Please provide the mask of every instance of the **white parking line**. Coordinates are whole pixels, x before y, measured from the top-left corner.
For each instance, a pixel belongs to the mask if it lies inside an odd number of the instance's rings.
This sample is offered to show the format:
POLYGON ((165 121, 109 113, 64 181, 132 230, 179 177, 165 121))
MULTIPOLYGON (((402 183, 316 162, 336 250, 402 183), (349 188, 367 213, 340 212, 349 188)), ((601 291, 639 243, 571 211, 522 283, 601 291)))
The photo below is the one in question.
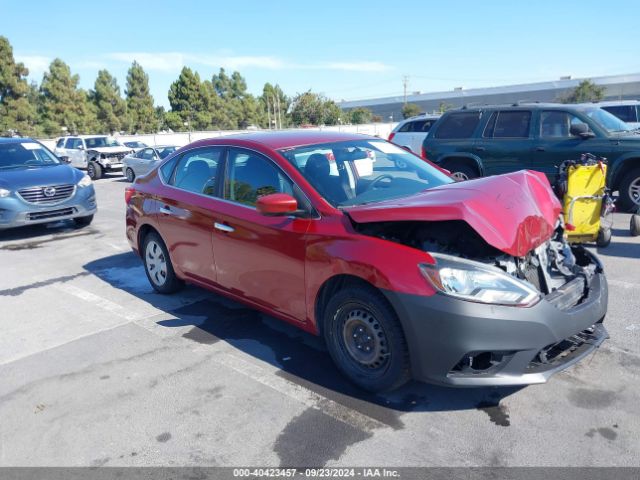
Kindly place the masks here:
POLYGON ((631 289, 634 288, 640 288, 640 284, 631 282, 629 282, 618 280, 607 279, 607 281, 609 285, 618 287, 631 289))
POLYGON ((331 400, 304 387, 274 374, 277 368, 269 369, 244 360, 233 354, 223 353, 213 357, 214 361, 254 380, 309 407, 314 408, 339 421, 364 431, 371 431, 375 429, 388 427, 387 425, 366 415, 331 400))
POLYGON ((81 288, 68 284, 55 284, 53 287, 68 294, 87 302, 91 303, 95 306, 107 311, 124 319, 131 321, 139 320, 141 317, 140 315, 132 312, 128 309, 116 303, 101 297, 81 288))

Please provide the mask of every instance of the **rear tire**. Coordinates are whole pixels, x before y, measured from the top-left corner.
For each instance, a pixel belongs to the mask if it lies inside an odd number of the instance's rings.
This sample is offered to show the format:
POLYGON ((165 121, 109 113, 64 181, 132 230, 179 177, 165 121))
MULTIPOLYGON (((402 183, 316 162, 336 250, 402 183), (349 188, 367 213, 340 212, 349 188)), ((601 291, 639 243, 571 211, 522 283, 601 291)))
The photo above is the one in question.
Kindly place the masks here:
POLYGON ((443 167, 450 171, 452 176, 458 181, 463 181, 472 179, 476 178, 480 175, 477 170, 471 166, 467 164, 459 162, 453 162, 443 167))
POLYGON ((626 173, 619 186, 619 197, 618 201, 623 211, 632 212, 637 208, 640 208, 640 167, 626 173))
POLYGON ((143 241, 142 253, 145 270, 149 281, 154 289, 158 292, 164 294, 174 293, 182 288, 184 284, 176 275, 171 262, 167 247, 161 237, 155 232, 150 232, 145 237, 143 241))
POLYGON ((364 389, 374 392, 379 392, 393 390, 406 383, 410 378, 409 354, 404 334, 396 314, 381 293, 372 288, 356 285, 339 290, 328 302, 324 311, 324 336, 330 355, 340 371, 355 384, 364 389))
POLYGON ((97 180, 101 178, 103 174, 103 170, 101 165, 94 161, 90 161, 87 167, 87 173, 92 180, 97 180))
POLYGON ((602 248, 606 247, 610 244, 612 236, 612 232, 610 228, 601 228, 598 232, 598 237, 597 235, 596 243, 597 247, 602 248))
POLYGON ((635 214, 631 216, 630 221, 630 232, 631 236, 639 236, 640 234, 640 214, 635 214))
POLYGON ((95 215, 88 215, 90 216, 78 217, 73 219, 76 226, 78 227, 82 227, 87 226, 92 223, 94 216, 95 215))
POLYGON ((133 183, 136 177, 136 176, 134 172, 131 168, 127 168, 125 172, 125 176, 128 182, 133 183))

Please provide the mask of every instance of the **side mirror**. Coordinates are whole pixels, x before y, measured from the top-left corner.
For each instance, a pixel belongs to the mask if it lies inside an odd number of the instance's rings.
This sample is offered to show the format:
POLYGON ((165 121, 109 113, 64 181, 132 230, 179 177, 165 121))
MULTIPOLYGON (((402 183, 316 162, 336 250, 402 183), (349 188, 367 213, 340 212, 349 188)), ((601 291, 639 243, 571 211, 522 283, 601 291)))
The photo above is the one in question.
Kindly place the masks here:
POLYGON ((584 123, 577 123, 571 125, 570 130, 570 134, 573 136, 578 136, 584 139, 591 138, 595 136, 589 129, 588 125, 584 123))
POLYGON ((80 145, 76 148, 80 150, 85 150, 85 149, 84 145, 80 145))
POLYGON ((71 162, 70 158, 66 157, 58 157, 58 158, 62 163, 66 163, 69 164, 71 162))
POLYGON ((282 193, 275 193, 273 194, 265 195, 258 198, 256 206, 259 213, 266 216, 285 216, 297 213, 298 207, 296 199, 290 195, 282 193))

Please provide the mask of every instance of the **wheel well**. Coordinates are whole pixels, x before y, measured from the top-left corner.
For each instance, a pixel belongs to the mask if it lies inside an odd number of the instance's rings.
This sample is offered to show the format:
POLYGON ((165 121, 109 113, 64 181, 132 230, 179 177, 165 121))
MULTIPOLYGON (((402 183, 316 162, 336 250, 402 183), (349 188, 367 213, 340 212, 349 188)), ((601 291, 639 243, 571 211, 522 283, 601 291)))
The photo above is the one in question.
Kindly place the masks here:
POLYGON ((315 306, 314 310, 317 330, 321 337, 323 334, 323 327, 324 309, 330 298, 334 294, 339 290, 354 285, 359 285, 379 292, 379 289, 362 278, 356 276, 345 274, 340 274, 327 279, 321 287, 316 298, 315 306))
POLYGON ((625 160, 620 170, 616 172, 612 182, 611 188, 613 192, 614 191, 619 188, 626 174, 635 169, 640 167, 640 158, 630 158, 625 160))
POLYGON ((442 163, 443 168, 448 169, 452 165, 456 164, 460 164, 468 166, 472 168, 480 176, 482 172, 480 170, 476 161, 470 158, 466 157, 447 157, 442 163))
POLYGON ((153 227, 150 225, 146 224, 142 226, 141 226, 138 232, 137 240, 138 250, 142 256, 142 244, 144 240, 144 239, 149 233, 154 232, 159 235, 160 235, 158 231, 153 227))

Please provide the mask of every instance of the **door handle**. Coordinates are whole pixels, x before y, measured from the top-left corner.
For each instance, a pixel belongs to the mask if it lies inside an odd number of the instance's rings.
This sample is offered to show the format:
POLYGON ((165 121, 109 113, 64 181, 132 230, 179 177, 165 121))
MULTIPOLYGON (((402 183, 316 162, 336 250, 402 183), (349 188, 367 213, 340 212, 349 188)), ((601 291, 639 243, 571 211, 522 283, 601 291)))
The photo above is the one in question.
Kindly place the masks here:
POLYGON ((234 228, 228 225, 216 222, 214 224, 214 228, 221 231, 228 233, 234 232, 235 230, 234 228))
POLYGON ((168 215, 172 215, 173 213, 170 207, 165 205, 166 206, 162 206, 159 210, 160 213, 168 215))
POLYGON ((479 151, 484 151, 486 150, 485 147, 480 146, 476 146, 475 148, 474 146, 474 150, 479 151))

